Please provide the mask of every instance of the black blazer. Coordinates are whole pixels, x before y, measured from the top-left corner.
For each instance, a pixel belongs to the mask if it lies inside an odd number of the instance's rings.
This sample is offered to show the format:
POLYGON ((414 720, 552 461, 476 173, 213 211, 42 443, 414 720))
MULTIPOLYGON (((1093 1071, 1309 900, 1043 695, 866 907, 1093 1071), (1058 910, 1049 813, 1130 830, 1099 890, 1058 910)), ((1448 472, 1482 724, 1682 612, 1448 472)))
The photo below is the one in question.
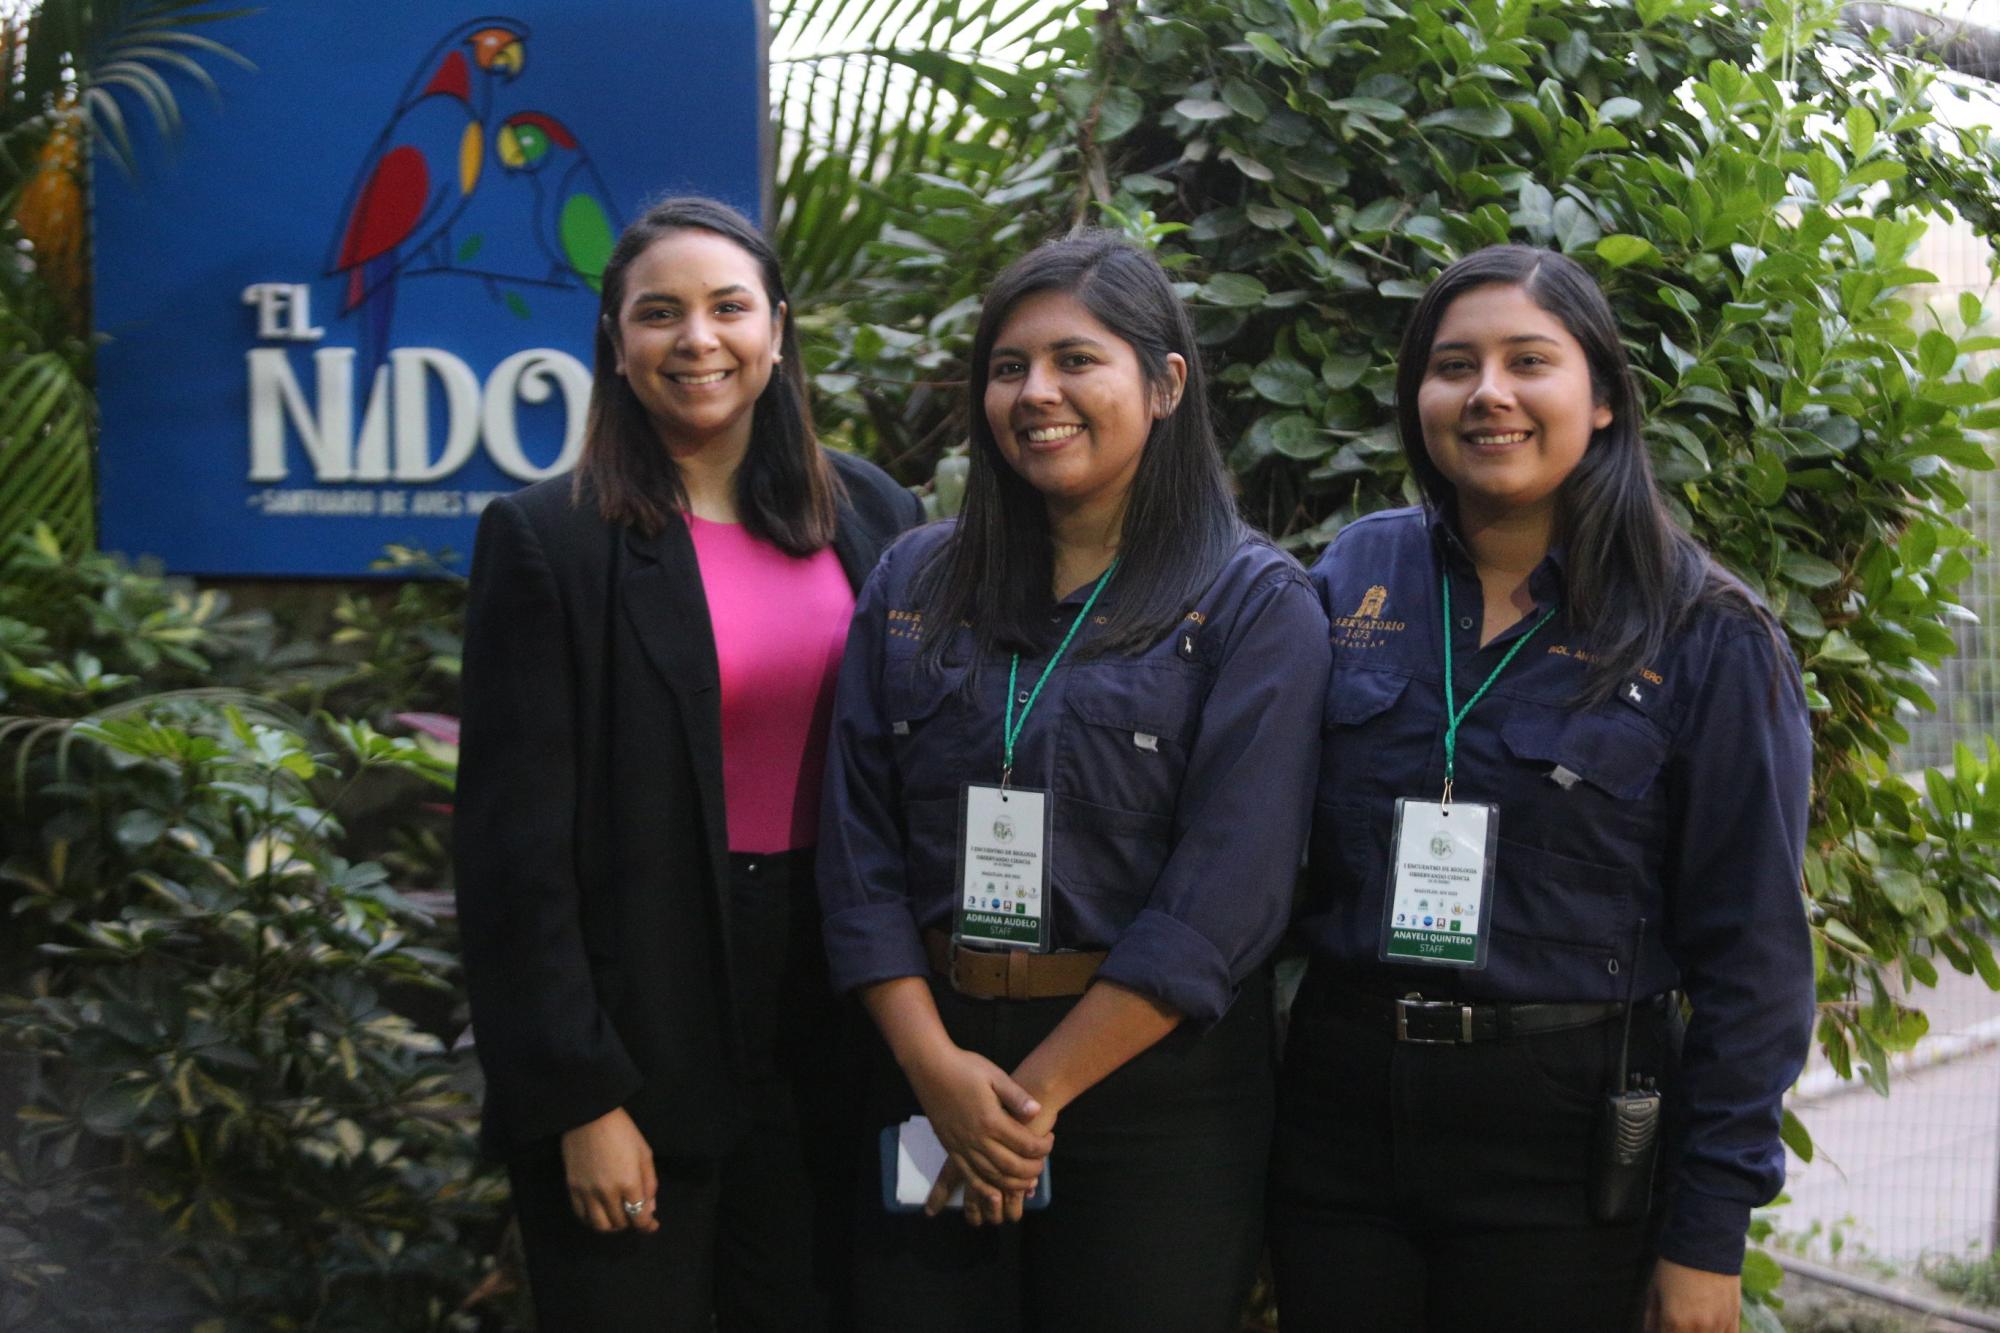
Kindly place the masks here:
MULTIPOLYGON (((572 505, 569 478, 555 478, 491 503, 480 520, 472 570, 463 671, 463 730, 454 837, 459 921, 476 1042, 487 1085, 482 1142, 489 1153, 507 1155, 624 1106, 660 1155, 713 1155, 728 1145, 736 1115, 733 1068, 739 1054, 728 1000, 731 954, 719 898, 728 880, 719 682, 713 633, 692 542, 684 523, 670 522, 654 540, 606 523, 591 505, 572 505)), ((857 590, 887 542, 923 517, 918 500, 871 464, 828 450, 845 489, 834 550, 857 590)))

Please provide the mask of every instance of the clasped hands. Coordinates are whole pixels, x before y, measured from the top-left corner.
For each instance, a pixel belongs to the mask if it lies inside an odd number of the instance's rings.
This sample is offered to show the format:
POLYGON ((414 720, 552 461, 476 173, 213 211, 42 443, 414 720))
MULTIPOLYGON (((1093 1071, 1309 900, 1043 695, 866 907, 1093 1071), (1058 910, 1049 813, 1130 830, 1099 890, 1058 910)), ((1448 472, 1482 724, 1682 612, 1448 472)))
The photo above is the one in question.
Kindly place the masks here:
POLYGON ((908 1071, 912 1087, 948 1158, 925 1204, 926 1216, 936 1216, 959 1185, 965 1186, 964 1213, 969 1225, 1020 1221, 1026 1197, 1034 1191, 1053 1145, 1056 1108, 1046 1106, 1002 1069, 983 1056, 948 1043, 908 1071))

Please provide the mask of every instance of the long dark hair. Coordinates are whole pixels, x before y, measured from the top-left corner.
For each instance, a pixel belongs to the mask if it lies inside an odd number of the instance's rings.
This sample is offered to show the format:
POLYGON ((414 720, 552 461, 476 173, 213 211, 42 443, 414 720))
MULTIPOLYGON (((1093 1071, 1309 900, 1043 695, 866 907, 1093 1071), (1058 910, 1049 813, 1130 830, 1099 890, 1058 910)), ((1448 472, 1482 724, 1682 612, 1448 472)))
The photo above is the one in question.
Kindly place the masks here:
POLYGON ((626 379, 618 371, 618 328, 628 269, 652 244, 676 230, 705 230, 735 243, 757 263, 770 309, 787 304, 780 342, 781 361, 754 406, 750 443, 735 480, 742 525, 753 535, 794 556, 810 555, 833 540, 840 490, 839 480, 819 450, 809 412, 803 366, 775 249, 747 218, 722 202, 689 195, 657 202, 622 233, 603 271, 595 339, 594 376, 581 459, 573 476, 573 493, 580 503, 591 496, 607 522, 630 525, 653 537, 688 503, 683 479, 626 379))
POLYGON ((1612 409, 1611 423, 1593 432, 1584 455, 1556 492, 1555 536, 1565 547, 1565 603, 1570 621, 1582 631, 1592 658, 1583 693, 1586 702, 1608 699, 1623 679, 1656 660, 1666 638, 1683 625, 1695 607, 1713 603, 1733 606, 1760 619, 1775 636, 1775 625, 1742 586, 1723 571, 1701 545, 1676 525, 1659 496, 1640 430, 1637 392, 1611 307, 1596 283, 1580 265, 1558 253, 1515 244, 1480 249, 1447 267, 1421 296, 1401 344, 1396 381, 1399 426, 1404 455, 1429 504, 1456 517, 1455 492, 1425 448, 1417 400, 1439 326, 1453 301, 1474 288, 1495 285, 1516 286, 1565 327, 1586 355, 1595 401, 1612 409))
POLYGON ((1152 423, 1127 497, 1114 590, 1101 629, 1080 638, 1071 651, 1084 655, 1142 650, 1171 631, 1214 578, 1244 537, 1208 410, 1206 382, 1190 319, 1157 260, 1113 231, 1089 231, 1046 243, 1003 270, 987 292, 972 351, 969 397, 970 458, 964 505, 956 529, 920 573, 915 589, 929 651, 940 652, 953 627, 969 622, 981 656, 998 649, 1032 652, 1044 633, 1054 567, 1044 498, 1004 460, 984 410, 994 345, 1005 321, 1022 299, 1043 292, 1066 292, 1134 350, 1149 391, 1171 391, 1170 353, 1186 362, 1186 378, 1176 410, 1152 423))

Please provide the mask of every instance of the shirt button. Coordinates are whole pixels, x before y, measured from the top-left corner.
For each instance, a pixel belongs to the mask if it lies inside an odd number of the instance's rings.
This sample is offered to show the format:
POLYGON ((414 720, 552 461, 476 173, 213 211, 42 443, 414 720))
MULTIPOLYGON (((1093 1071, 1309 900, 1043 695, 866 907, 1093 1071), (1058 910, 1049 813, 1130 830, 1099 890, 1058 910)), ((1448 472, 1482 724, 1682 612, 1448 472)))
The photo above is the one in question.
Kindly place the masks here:
POLYGON ((1473 627, 1473 619, 1468 616, 1460 617, 1459 624, 1460 629, 1469 630, 1473 627))
POLYGON ((758 863, 754 860, 746 863, 745 870, 746 874, 754 875, 758 873, 759 867, 758 863))
POLYGON ((1029 699, 1029 692, 1024 690, 1017 693, 1016 702, 1022 704, 1026 704, 1029 699))

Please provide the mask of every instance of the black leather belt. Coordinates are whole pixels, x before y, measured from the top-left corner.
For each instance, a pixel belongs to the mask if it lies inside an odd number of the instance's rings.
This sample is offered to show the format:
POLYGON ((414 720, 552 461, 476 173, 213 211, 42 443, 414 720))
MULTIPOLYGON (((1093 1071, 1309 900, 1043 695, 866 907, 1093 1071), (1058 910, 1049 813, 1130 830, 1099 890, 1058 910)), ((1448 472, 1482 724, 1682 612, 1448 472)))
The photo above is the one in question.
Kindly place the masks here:
MULTIPOLYGON (((1624 1006, 1616 1002, 1543 1003, 1468 1003, 1451 1000, 1428 1000, 1417 994, 1399 998, 1381 996, 1350 990, 1328 989, 1319 999, 1332 1013, 1383 1022, 1397 1041, 1425 1044, 1461 1044, 1582 1028, 1600 1024, 1620 1016, 1624 1006)), ((1654 1001, 1642 1000, 1638 1007, 1645 1008, 1654 1001)))

